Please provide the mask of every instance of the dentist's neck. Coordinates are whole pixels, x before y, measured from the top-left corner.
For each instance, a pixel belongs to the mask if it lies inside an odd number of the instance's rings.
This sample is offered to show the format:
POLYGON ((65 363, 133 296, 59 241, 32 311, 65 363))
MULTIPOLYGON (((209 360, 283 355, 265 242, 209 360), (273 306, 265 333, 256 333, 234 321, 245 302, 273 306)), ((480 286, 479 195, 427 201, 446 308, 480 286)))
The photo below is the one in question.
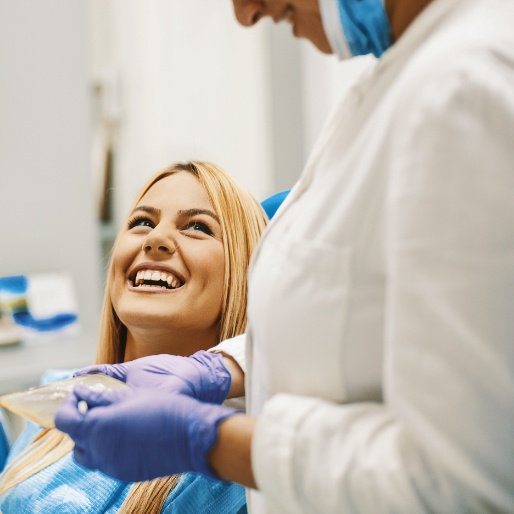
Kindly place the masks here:
POLYGON ((412 22, 432 0, 385 0, 386 13, 390 21, 394 42, 398 40, 412 22))

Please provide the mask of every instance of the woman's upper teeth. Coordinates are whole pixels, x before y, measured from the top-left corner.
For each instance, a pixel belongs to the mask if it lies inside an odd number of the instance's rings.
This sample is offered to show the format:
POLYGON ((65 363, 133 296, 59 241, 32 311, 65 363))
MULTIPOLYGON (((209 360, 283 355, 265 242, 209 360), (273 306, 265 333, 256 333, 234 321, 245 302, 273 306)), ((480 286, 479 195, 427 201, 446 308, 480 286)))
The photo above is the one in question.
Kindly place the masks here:
POLYGON ((154 284, 160 282, 162 287, 167 287, 173 289, 177 288, 181 285, 180 281, 173 275, 169 273, 163 271, 151 270, 142 270, 138 271, 134 280, 134 284, 136 287, 151 280, 152 284, 145 284, 148 285, 155 285, 159 286, 159 284, 154 284))

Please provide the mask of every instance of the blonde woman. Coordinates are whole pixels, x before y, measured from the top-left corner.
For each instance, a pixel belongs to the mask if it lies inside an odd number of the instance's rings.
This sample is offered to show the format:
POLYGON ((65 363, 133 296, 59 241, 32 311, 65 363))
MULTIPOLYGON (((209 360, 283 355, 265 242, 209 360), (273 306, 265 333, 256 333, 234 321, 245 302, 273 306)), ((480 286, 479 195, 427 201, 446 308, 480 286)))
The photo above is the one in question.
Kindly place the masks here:
MULTIPOLYGON (((246 325, 246 274, 250 256, 266 224, 266 216, 258 203, 225 172, 210 162, 191 162, 172 165, 152 178, 142 190, 115 242, 108 273, 96 364, 124 363, 147 356, 159 354, 164 365, 181 366, 181 356, 194 355, 198 366, 222 358, 219 354, 204 352, 220 341, 243 333, 246 325)), ((80 512, 95 513, 133 512, 156 513, 189 512, 246 513, 244 490, 238 485, 219 482, 196 474, 177 475, 145 482, 129 483, 116 480, 78 465, 72 457, 73 441, 58 430, 42 430, 31 425, 12 447, 6 468, 0 478, 0 508, 3 514, 80 512)), ((222 401, 231 386, 230 374, 226 373, 225 394, 212 401, 222 401)))

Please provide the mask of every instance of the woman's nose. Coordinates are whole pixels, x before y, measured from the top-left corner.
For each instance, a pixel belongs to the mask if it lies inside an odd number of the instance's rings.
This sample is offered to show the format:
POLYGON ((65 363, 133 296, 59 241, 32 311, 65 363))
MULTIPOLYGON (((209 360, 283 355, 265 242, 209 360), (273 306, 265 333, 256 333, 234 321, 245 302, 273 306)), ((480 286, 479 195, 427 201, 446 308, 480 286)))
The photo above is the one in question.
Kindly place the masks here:
POLYGON ((172 253, 172 251, 169 246, 161 245, 151 245, 153 244, 146 242, 143 246, 143 250, 145 253, 149 253, 156 249, 158 251, 164 253, 172 253))
POLYGON ((249 27, 255 25, 265 14, 265 5, 263 0, 233 0, 233 3, 235 15, 239 23, 244 26, 249 27))
POLYGON ((142 249, 145 254, 156 252, 162 254, 170 254, 174 253, 177 248, 177 245, 174 239, 170 236, 166 235, 155 229, 148 234, 148 235, 144 242, 143 241, 142 249))

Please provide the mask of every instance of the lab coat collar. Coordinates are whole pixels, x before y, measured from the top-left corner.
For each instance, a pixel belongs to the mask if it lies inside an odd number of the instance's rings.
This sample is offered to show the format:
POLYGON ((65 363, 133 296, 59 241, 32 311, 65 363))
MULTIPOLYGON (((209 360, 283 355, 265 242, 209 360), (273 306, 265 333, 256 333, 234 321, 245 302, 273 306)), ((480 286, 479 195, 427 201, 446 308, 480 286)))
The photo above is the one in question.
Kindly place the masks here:
POLYGON ((453 18, 452 13, 456 11, 460 5, 471 0, 432 0, 413 21, 402 35, 383 55, 376 70, 380 71, 384 70, 394 63, 404 60, 414 53, 441 24, 449 22, 453 18))

